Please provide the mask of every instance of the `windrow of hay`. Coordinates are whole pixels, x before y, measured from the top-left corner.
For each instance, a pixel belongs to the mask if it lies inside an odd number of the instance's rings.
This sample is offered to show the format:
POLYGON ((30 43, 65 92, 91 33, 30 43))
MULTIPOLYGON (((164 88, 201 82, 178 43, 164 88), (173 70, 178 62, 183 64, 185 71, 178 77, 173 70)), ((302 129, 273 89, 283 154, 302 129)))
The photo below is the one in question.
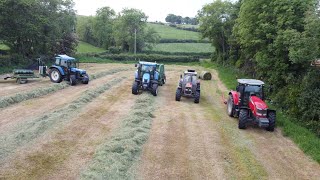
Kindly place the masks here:
POLYGON ((133 172, 135 167, 134 166, 138 159, 140 155, 143 145, 147 140, 149 136, 149 132, 152 124, 152 121, 154 117, 153 112, 155 109, 154 101, 154 97, 149 94, 143 94, 138 97, 130 113, 127 117, 123 119, 122 123, 118 129, 114 131, 114 135, 107 139, 96 151, 94 158, 86 171, 82 174, 81 179, 134 179, 135 174, 133 172))
MULTIPOLYGON (((64 82, 63 83, 57 84, 53 84, 48 87, 43 88, 39 88, 31 91, 19 93, 15 94, 16 95, 0 97, 0 109, 3 108, 7 107, 13 104, 19 103, 23 101, 40 97, 56 92, 59 90, 66 88, 70 86, 68 83, 64 82)), ((93 75, 91 77, 92 80, 100 78, 105 76, 114 74, 119 72, 129 70, 126 68, 116 68, 118 69, 113 69, 108 71, 100 72, 93 75)))
POLYGON ((1 165, 1 160, 5 159, 9 155, 15 152, 18 147, 25 145, 31 142, 42 135, 46 132, 50 130, 58 129, 65 124, 72 120, 79 113, 80 113, 85 106, 100 95, 108 90, 115 85, 121 82, 125 77, 117 78, 94 89, 85 91, 79 98, 70 103, 63 107, 47 113, 40 117, 35 119, 28 120, 16 126, 12 129, 5 133, 0 133, 0 163, 1 165))

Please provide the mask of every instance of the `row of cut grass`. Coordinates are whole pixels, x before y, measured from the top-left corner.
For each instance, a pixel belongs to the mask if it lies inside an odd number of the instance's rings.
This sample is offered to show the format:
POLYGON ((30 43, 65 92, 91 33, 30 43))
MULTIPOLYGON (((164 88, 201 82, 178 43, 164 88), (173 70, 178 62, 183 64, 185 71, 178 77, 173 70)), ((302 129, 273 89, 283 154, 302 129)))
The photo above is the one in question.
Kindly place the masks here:
MULTIPOLYGON (((277 109, 277 123, 276 125, 282 129, 283 135, 288 137, 292 139, 299 147, 303 152, 311 157, 320 164, 320 139, 316 135, 316 134, 310 131, 306 128, 301 126, 294 122, 293 118, 287 116, 280 110, 277 109)), ((219 77, 229 89, 233 89, 237 86, 236 77, 245 77, 242 73, 236 70, 236 68, 226 67, 210 62, 201 63, 201 65, 207 68, 211 68, 217 70, 219 74, 219 77)))
MULTIPOLYGON (((16 95, 0 97, 0 109, 3 108, 5 108, 11 105, 22 102, 27 100, 36 98, 44 96, 58 91, 66 88, 70 86, 68 83, 64 82, 57 84, 53 84, 46 87, 45 88, 41 87, 31 91, 19 93, 15 94, 16 95)), ((97 73, 91 76, 91 80, 97 79, 105 76, 114 74, 119 72, 129 70, 126 68, 117 68, 111 70, 97 73)))
POLYGON ((96 98, 103 93, 122 81, 126 77, 120 77, 122 78, 117 78, 94 89, 83 92, 80 97, 68 104, 63 107, 47 113, 38 118, 25 121, 17 125, 5 133, 0 133, 0 162, 6 158, 11 154, 14 153, 17 148, 27 144, 38 138, 50 130, 53 130, 62 126, 73 119, 85 106, 96 98))
POLYGON ((130 115, 125 118, 118 129, 114 131, 115 134, 111 137, 103 144, 97 149, 94 158, 89 167, 82 175, 82 179, 134 179, 135 174, 134 172, 135 168, 134 165, 139 157, 142 150, 143 145, 147 140, 149 136, 149 132, 152 124, 153 114, 152 114, 155 108, 154 105, 155 98, 149 94, 141 94, 137 99, 134 106, 130 113, 130 115))

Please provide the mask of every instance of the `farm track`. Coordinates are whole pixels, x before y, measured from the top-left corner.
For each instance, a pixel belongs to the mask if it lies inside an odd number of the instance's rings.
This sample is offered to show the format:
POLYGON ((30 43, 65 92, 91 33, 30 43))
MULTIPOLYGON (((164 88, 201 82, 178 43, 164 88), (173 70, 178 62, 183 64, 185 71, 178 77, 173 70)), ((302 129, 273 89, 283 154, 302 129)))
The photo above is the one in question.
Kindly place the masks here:
MULTIPOLYGON (((130 169, 134 171, 136 179, 320 179, 320 165, 309 158, 289 139, 283 136, 278 128, 273 133, 254 127, 243 130, 238 129, 237 119, 229 118, 226 113, 226 108, 220 96, 228 91, 218 78, 218 74, 212 69, 213 81, 201 81, 201 95, 200 104, 194 104, 192 99, 182 98, 180 103, 174 100, 175 92, 180 74, 189 67, 183 66, 167 66, 167 84, 159 88, 159 96, 155 97, 156 109, 153 113, 152 124, 147 142, 141 145, 142 151, 138 159, 130 169)), ((114 79, 122 77, 129 77, 116 84, 89 103, 84 105, 81 112, 66 117, 66 122, 47 131, 30 143, 16 148, 12 154, 0 163, 0 179, 74 179, 85 178, 80 174, 87 170, 95 158, 95 154, 99 147, 106 142, 121 130, 121 121, 130 117, 130 112, 138 97, 131 94, 132 75, 134 68, 97 79, 87 86, 82 85, 61 90, 48 96, 30 100, 11 106, 0 111, 0 135, 6 134, 21 124, 66 106, 76 99, 80 97, 82 93, 93 90, 114 79), (62 98, 61 94, 68 94, 62 98)), ((101 72, 111 68, 125 67, 129 68, 133 65, 105 64, 86 64, 87 68, 101 72)), ((203 68, 195 67, 198 71, 203 68)))

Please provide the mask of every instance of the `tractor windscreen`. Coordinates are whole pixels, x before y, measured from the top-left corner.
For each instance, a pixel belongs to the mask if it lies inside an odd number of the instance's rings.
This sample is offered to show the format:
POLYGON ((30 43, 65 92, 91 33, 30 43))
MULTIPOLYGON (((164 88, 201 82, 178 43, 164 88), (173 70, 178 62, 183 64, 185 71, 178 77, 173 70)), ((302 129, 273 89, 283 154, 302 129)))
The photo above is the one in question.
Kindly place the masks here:
POLYGON ((152 72, 153 71, 153 67, 155 66, 147 65, 142 65, 141 70, 144 72, 152 72))
POLYGON ((76 61, 68 61, 68 67, 73 68, 77 68, 77 64, 76 61))
POLYGON ((256 86, 248 85, 250 86, 246 86, 245 91, 245 93, 251 95, 249 96, 253 95, 258 96, 256 97, 262 98, 262 86, 256 86))

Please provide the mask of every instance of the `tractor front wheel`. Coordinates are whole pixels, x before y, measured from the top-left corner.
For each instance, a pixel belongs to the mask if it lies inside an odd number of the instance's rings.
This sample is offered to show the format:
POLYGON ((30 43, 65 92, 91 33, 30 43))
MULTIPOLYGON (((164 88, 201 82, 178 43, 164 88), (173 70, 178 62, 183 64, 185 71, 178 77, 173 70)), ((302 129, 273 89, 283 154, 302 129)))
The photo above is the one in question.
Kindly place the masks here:
POLYGON ((132 94, 137 95, 139 91, 139 89, 138 82, 135 81, 132 86, 132 94))
POLYGON ((176 101, 180 101, 181 97, 181 89, 178 88, 176 91, 176 99, 175 97, 176 101))
POLYGON ((194 104, 195 103, 199 103, 200 99, 200 91, 196 91, 195 94, 194 104))
POLYGON ((227 103, 227 113, 230 117, 234 117, 235 111, 234 100, 232 96, 233 95, 229 95, 229 97, 227 103))
POLYGON ((152 94, 155 96, 159 95, 158 94, 158 84, 153 84, 152 87, 152 94))
POLYGON ((76 77, 75 75, 70 75, 70 85, 72 86, 76 85, 77 82, 76 77))
POLYGON ((269 126, 265 129, 268 131, 269 131, 273 132, 275 127, 276 118, 276 114, 273 112, 269 112, 268 118, 269 122, 269 126))
POLYGON ((50 80, 55 83, 60 83, 62 81, 62 77, 58 69, 54 68, 52 69, 51 70, 49 74, 50 80))
POLYGON ((241 109, 239 115, 239 121, 238 128, 241 129, 246 129, 246 126, 248 118, 248 110, 246 109, 241 109))
POLYGON ((86 74, 82 81, 83 84, 88 84, 89 82, 89 76, 87 75, 86 74))

